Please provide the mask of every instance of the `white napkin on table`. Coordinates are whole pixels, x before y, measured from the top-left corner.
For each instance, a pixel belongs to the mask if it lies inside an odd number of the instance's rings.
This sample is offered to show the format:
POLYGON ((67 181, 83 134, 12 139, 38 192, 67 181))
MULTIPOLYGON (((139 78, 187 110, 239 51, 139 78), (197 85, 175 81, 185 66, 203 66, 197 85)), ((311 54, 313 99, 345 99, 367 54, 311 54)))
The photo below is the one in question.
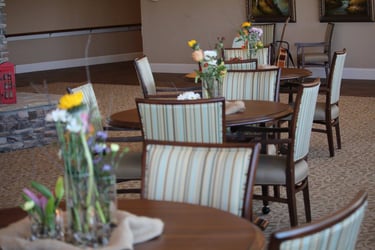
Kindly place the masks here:
MULTIPOLYGON (((123 211, 117 211, 117 219, 119 222, 118 226, 113 231, 108 245, 97 249, 104 250, 132 250, 134 244, 145 242, 161 235, 163 231, 164 223, 160 219, 141 216, 137 216, 133 214, 123 211)), ((3 229, 0 229, 0 247, 4 250, 20 250, 24 249, 31 250, 81 250, 81 248, 72 245, 61 241, 50 239, 43 239, 32 241, 28 240, 30 233, 30 221, 28 217, 25 218, 14 223, 3 229)), ((86 250, 90 250, 92 248, 86 248, 86 250)))
POLYGON ((245 105, 243 101, 226 101, 225 104, 225 114, 227 115, 236 113, 240 112, 244 112, 245 108, 245 105))

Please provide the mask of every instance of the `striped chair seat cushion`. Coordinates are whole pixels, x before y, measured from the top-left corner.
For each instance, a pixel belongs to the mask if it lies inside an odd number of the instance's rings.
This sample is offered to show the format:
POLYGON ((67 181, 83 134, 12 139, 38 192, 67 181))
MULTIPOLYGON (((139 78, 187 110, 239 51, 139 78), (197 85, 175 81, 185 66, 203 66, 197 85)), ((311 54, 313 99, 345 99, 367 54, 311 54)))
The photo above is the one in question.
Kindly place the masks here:
POLYGON ((193 147, 166 145, 157 145, 151 144, 147 146, 145 171, 144 192, 144 198, 157 200, 161 200, 190 203, 217 208, 231 213, 236 215, 241 216, 243 207, 243 201, 247 183, 247 178, 252 150, 251 148, 221 148, 193 147))

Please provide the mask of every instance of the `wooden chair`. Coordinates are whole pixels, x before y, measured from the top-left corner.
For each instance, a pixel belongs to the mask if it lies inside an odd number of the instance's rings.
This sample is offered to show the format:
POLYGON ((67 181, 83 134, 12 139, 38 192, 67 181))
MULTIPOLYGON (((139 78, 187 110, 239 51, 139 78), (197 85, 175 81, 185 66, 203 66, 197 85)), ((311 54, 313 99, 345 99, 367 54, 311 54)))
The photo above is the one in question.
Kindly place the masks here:
MULTIPOLYGON (((227 101, 236 100, 249 100, 272 101, 279 101, 280 72, 280 68, 274 67, 276 68, 249 70, 228 70, 223 82, 223 95, 227 101)), ((257 133, 252 129, 257 126, 252 126, 243 126, 231 127, 231 133, 227 135, 228 140, 242 142, 251 140, 255 137, 262 136, 262 134, 257 133)), ((267 150, 272 150, 270 146, 267 150)), ((265 126, 265 124, 261 124, 260 126, 265 126)))
MULTIPOLYGON (((83 101, 87 106, 88 110, 90 110, 92 119, 92 124, 94 125, 95 131, 122 131, 128 129, 119 128, 111 126, 106 123, 103 126, 103 120, 101 116, 95 93, 93 87, 91 83, 86 84, 82 85, 75 88, 69 88, 66 90, 70 93, 74 93, 79 91, 83 92, 83 101)), ((123 182, 136 180, 140 180, 141 176, 141 158, 142 160, 141 152, 127 152, 121 159, 121 161, 116 169, 116 174, 117 182, 123 182)), ((113 137, 109 136, 107 139, 107 142, 135 142, 142 141, 142 136, 113 137)), ((117 192, 120 193, 139 193, 141 188, 136 188, 134 189, 118 189, 117 192)))
POLYGON ((267 45, 262 48, 257 50, 255 57, 252 57, 258 60, 258 65, 270 65, 271 63, 272 49, 271 45, 267 45))
POLYGON ((238 145, 234 143, 222 144, 210 144, 159 142, 151 141, 146 140, 143 158, 142 198, 154 200, 160 200, 189 203, 217 208, 245 218, 252 221, 252 204, 253 182, 259 154, 259 144, 254 144, 238 145))
POLYGON ((280 73, 280 68, 270 68, 268 69, 244 70, 228 70, 223 82, 223 96, 228 100, 257 100, 278 101, 279 97, 280 73))
POLYGON ((327 23, 325 34, 324 41, 320 42, 299 42, 295 43, 297 50, 297 64, 298 68, 313 67, 325 67, 326 79, 328 79, 329 70, 331 63, 331 44, 333 35, 334 27, 334 23, 327 23))
POLYGON ((269 140, 268 143, 287 144, 288 151, 286 155, 261 155, 259 161, 255 184, 262 187, 262 194, 254 194, 254 199, 259 199, 264 201, 263 213, 268 213, 269 209, 267 206, 269 201, 280 202, 288 204, 289 215, 291 226, 298 226, 296 200, 296 193, 302 190, 304 199, 306 220, 311 222, 311 214, 308 184, 308 164, 306 160, 309 152, 309 146, 313 121, 314 105, 310 105, 316 102, 320 84, 320 80, 316 79, 313 83, 299 85, 294 111, 289 127, 279 128, 258 128, 264 131, 284 133, 282 132, 287 132, 287 138, 269 140), (286 197, 282 197, 280 191, 280 187, 284 187, 286 191, 286 197), (269 191, 269 187, 274 187, 272 195, 269 191))
POLYGON ((252 27, 255 27, 260 28, 263 30, 263 34, 260 38, 262 42, 265 46, 271 45, 275 43, 275 28, 276 24, 274 23, 252 23, 252 27))
POLYGON ((301 226, 292 229, 282 230, 273 233, 270 238, 270 242, 268 248, 270 250, 284 250, 282 249, 309 250, 321 249, 328 250, 339 250, 343 249, 348 250, 354 250, 362 221, 364 217, 365 211, 368 203, 367 198, 367 193, 364 191, 360 191, 350 203, 342 209, 331 215, 325 217, 318 221, 301 226))
POLYGON ((232 61, 241 60, 250 59, 250 56, 248 50, 245 48, 223 48, 222 51, 222 57, 224 60, 225 61, 232 61))
POLYGON ((223 51, 223 55, 222 55, 225 61, 229 61, 235 58, 242 59, 257 59, 258 61, 258 65, 270 65, 271 63, 272 50, 271 45, 266 45, 262 48, 258 49, 255 56, 250 56, 248 51, 247 49, 242 47, 224 48, 223 51))
POLYGON ((341 139, 339 121, 339 102, 342 77, 346 55, 347 53, 345 48, 341 51, 335 51, 332 62, 328 80, 326 85, 320 88, 320 93, 325 95, 325 101, 317 103, 314 116, 314 124, 323 125, 326 127, 324 128, 313 128, 313 132, 327 133, 327 139, 329 147, 329 152, 331 157, 335 156, 334 155, 333 128, 334 127, 336 131, 336 135, 337 147, 341 150, 341 139))
POLYGON ((142 132, 144 140, 152 140, 176 142, 216 143, 223 143, 225 139, 225 101, 222 97, 220 98, 189 100, 161 99, 144 99, 136 98, 136 103, 141 123, 142 132))
MULTIPOLYGON (((138 79, 144 95, 144 98, 161 98, 176 97, 183 92, 188 91, 201 91, 201 87, 189 87, 183 88, 174 86, 170 87, 157 87, 154 78, 149 61, 147 56, 143 56, 134 60, 134 64, 138 79)), ((172 84, 174 83, 169 83, 172 84)))

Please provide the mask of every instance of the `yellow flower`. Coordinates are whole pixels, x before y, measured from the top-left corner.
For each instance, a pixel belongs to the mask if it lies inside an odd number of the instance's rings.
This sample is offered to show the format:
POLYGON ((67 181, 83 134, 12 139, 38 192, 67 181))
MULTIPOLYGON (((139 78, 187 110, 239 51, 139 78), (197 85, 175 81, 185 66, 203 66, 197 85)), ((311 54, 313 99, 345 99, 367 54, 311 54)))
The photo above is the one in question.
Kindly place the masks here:
POLYGON ((192 48, 194 50, 199 50, 200 48, 198 42, 196 40, 192 39, 193 40, 188 41, 188 46, 192 48))
POLYGON ((256 45, 257 48, 263 48, 264 46, 262 42, 263 41, 258 41, 256 45))
POLYGON ((243 28, 247 28, 251 26, 251 23, 249 22, 243 22, 241 26, 243 28))
POLYGON ((193 40, 188 41, 189 48, 190 47, 192 48, 196 45, 197 41, 193 39, 193 40))
POLYGON ((81 105, 83 100, 83 93, 81 92, 77 92, 72 94, 67 94, 61 97, 58 107, 61 109, 65 109, 67 110, 72 108, 77 107, 81 105))

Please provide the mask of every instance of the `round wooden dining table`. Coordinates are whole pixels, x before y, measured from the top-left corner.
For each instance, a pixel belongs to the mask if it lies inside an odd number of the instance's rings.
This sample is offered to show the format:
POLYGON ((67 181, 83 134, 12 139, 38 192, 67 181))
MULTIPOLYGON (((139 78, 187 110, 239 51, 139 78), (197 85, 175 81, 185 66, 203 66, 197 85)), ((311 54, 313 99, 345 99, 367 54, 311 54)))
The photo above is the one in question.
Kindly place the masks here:
MULTIPOLYGON (((150 249, 155 250, 161 249, 165 250, 188 249, 213 249, 218 250, 222 249, 251 250, 256 250, 263 249, 265 245, 265 236, 256 225, 242 218, 226 212, 217 209, 201 206, 183 203, 157 201, 138 199, 133 200, 125 199, 118 199, 118 208, 139 216, 144 216, 161 219, 164 224, 164 229, 162 234, 158 237, 148 241, 134 245, 134 250, 146 250, 150 249)), ((26 216, 25 212, 18 208, 0 209, 0 228, 18 220, 26 216)))
MULTIPOLYGON (((278 102, 264 101, 248 100, 244 101, 245 107, 245 111, 227 115, 225 117, 226 126, 230 127, 234 126, 255 124, 278 120, 291 114, 293 110, 291 106, 287 104, 278 102)), ((133 129, 140 129, 141 125, 137 109, 135 108, 133 109, 126 110, 115 113, 110 116, 109 124, 112 126, 117 127, 133 129)))
POLYGON ((299 79, 309 77, 312 75, 312 72, 309 70, 301 68, 281 68, 280 80, 283 81, 299 79))
MULTIPOLYGON (((281 68, 280 79, 281 81, 299 79, 308 77, 312 75, 312 72, 309 70, 301 68, 281 68)), ((196 75, 196 72, 192 72, 185 75, 185 78, 190 79, 195 79, 196 75)))

